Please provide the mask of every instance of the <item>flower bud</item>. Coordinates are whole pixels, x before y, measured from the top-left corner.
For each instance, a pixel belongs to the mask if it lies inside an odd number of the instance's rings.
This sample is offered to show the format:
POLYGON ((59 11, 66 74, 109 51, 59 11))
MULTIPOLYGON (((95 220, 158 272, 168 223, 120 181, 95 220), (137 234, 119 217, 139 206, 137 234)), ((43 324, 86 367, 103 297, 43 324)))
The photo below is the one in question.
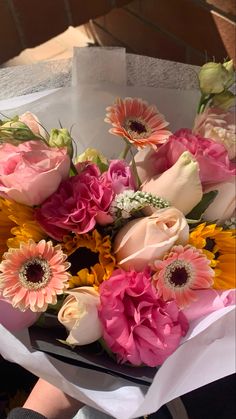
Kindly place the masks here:
POLYGON ((227 87, 230 87, 234 82, 234 66, 233 59, 232 59, 228 61, 226 61, 223 63, 223 67, 227 70, 228 74, 228 82, 227 87))
POLYGON ((85 151, 75 158, 75 164, 88 161, 92 162, 96 164, 98 163, 98 160, 100 160, 100 162, 106 165, 108 164, 108 161, 105 156, 96 149, 94 148, 87 148, 85 151))
POLYGON ((50 135, 49 139, 48 144, 50 147, 57 147, 59 148, 66 147, 68 152, 68 154, 72 159, 73 153, 72 138, 69 132, 66 128, 62 128, 60 129, 53 129, 50 131, 50 135))
POLYGON ((0 142, 8 142, 17 145, 19 142, 33 140, 35 139, 35 135, 26 124, 22 122, 15 118, 11 120, 9 120, 1 125, 0 126, 0 142))
POLYGON ((230 62, 225 62, 224 64, 212 62, 210 62, 203 65, 200 70, 199 75, 200 89, 203 94, 218 94, 222 92, 227 88, 233 83, 233 76, 230 62))
POLYGON ((235 95, 231 92, 227 90, 228 91, 215 95, 212 100, 212 105, 220 108, 224 110, 228 110, 229 109, 234 105, 235 101, 235 95))

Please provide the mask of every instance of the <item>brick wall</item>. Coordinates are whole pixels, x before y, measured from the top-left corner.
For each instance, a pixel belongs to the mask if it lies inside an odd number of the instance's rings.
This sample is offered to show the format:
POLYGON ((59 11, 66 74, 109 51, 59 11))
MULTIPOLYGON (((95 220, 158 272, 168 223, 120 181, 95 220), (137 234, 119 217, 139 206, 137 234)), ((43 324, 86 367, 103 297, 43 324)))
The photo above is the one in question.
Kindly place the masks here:
POLYGON ((140 54, 199 65, 203 64, 208 60, 222 60, 228 57, 235 58, 235 36, 236 0, 135 0, 119 9, 113 10, 101 17, 91 20, 87 26, 96 41, 101 45, 121 45, 126 47, 128 51, 140 54))
POLYGON ((87 22, 91 19, 105 14, 115 7, 122 7, 131 0, 0 0, 0 64, 18 54, 26 48, 31 48, 44 42, 64 31, 70 26, 78 26, 87 22))
POLYGON ((208 59, 222 60, 227 57, 235 58, 235 34, 236 0, 89 0, 0 0, 0 64, 20 53, 23 49, 36 46, 64 31, 69 25, 78 26, 87 22, 86 29, 99 45, 125 46, 127 51, 161 58, 200 65, 208 59))

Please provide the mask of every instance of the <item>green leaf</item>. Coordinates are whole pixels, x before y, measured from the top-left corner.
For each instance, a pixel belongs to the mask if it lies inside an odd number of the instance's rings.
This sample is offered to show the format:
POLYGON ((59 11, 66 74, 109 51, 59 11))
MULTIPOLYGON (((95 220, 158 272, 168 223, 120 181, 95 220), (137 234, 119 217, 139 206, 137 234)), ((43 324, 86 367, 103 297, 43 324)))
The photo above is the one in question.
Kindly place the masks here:
POLYGON ((100 337, 99 342, 102 348, 107 354, 109 357, 116 361, 116 357, 115 355, 107 345, 104 339, 102 337, 101 339, 100 337))
POLYGON ((200 221, 203 214, 211 203, 213 202, 216 197, 218 193, 218 191, 216 190, 214 190, 204 194, 201 200, 191 211, 191 212, 186 215, 186 218, 191 220, 192 221, 196 220, 196 222, 198 222, 200 221))
POLYGON ((43 312, 34 324, 36 326, 44 328, 45 326, 45 317, 43 312))
POLYGON ((102 173, 106 172, 108 170, 109 166, 109 165, 102 162, 99 156, 97 156, 96 159, 95 164, 96 162, 96 164, 99 168, 101 172, 102 173))

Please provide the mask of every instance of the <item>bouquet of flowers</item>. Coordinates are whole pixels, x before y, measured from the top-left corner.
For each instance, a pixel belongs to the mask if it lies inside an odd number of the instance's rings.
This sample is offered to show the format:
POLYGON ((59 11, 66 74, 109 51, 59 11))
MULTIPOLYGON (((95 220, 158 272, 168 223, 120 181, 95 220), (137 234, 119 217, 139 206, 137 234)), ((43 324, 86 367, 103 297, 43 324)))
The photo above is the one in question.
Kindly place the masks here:
MULTIPOLYGON (((110 132, 124 141, 124 151, 117 159, 109 160, 96 149, 86 149, 83 154, 76 155, 76 143, 68 130, 61 127, 47 132, 37 117, 29 112, 11 119, 5 117, 0 123, 0 322, 11 330, 42 323, 45 313, 53 313, 68 333, 64 343, 73 347, 98 342, 117 362, 135 366, 158 367, 178 348, 193 321, 209 313, 234 303, 235 273, 235 202, 236 142, 232 108, 235 95, 229 90, 233 83, 234 70, 232 60, 222 64, 208 63, 201 68, 199 75, 201 97, 193 127, 172 133, 164 117, 156 107, 139 98, 119 98, 106 109, 105 122, 111 125, 110 132)), ((110 141, 119 141, 115 136, 110 141)))

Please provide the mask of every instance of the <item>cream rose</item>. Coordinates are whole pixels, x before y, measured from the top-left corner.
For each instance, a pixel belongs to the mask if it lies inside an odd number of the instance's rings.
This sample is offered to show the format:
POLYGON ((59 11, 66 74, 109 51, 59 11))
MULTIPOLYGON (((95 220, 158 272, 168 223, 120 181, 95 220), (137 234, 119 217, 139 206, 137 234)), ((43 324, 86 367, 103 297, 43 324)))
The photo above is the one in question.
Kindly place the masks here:
MULTIPOLYGON (((155 167, 152 160, 154 157, 156 153, 153 149, 153 148, 147 146, 137 152, 134 158, 138 175, 141 182, 142 183, 150 179, 157 174, 155 172, 155 167)), ((131 161, 130 166, 132 163, 131 161)))
POLYGON ((217 184, 209 186, 205 191, 206 192, 213 190, 217 190, 218 194, 211 205, 206 210, 203 215, 204 220, 210 221, 215 220, 220 224, 225 222, 226 220, 230 218, 235 214, 236 206, 236 179, 232 177, 228 182, 224 182, 217 184))
POLYGON ((67 292, 69 295, 65 300, 58 314, 58 321, 63 324, 69 333, 66 341, 68 344, 81 346, 94 342, 102 336, 102 328, 101 323, 98 317, 98 312, 97 308, 100 303, 100 298, 98 292, 92 287, 83 287, 75 288, 67 292))
MULTIPOLYGON (((174 165, 159 176, 154 177, 146 182, 141 186, 141 190, 145 192, 149 192, 154 194, 169 201, 171 205, 178 209, 186 215, 199 203, 202 198, 202 188, 199 173, 199 164, 194 160, 189 152, 185 151, 179 158, 174 165)), ((145 208, 145 214, 149 215, 156 210, 150 207, 145 208)))
POLYGON ((155 260, 161 258, 171 249, 173 245, 178 244, 184 245, 188 243, 189 229, 187 222, 183 214, 175 208, 171 207, 169 208, 156 211, 152 216, 140 218, 127 223, 118 233, 115 239, 114 245, 114 249, 117 261, 120 267, 126 270, 134 268, 137 271, 141 271, 155 260))

